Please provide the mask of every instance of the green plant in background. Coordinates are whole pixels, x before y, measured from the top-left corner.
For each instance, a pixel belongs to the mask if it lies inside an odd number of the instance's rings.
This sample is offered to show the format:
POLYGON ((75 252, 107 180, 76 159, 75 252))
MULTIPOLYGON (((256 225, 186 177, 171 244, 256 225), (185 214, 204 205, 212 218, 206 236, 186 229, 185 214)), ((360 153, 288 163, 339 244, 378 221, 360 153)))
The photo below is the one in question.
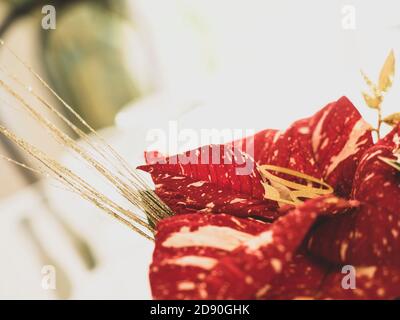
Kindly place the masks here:
MULTIPOLYGON (((74 109, 96 129, 111 125, 115 115, 121 107, 138 98, 144 93, 139 81, 135 80, 124 59, 125 41, 123 33, 127 23, 126 4, 125 0, 85 0, 51 1, 22 0, 18 1, 8 1, 12 7, 9 15, 0 27, 0 34, 5 32, 15 20, 27 14, 37 14, 41 19, 41 6, 48 4, 54 5, 57 13, 57 28, 53 30, 40 30, 40 58, 44 66, 51 84, 67 103, 74 106, 74 109)), ((38 28, 42 25, 38 22, 38 28)))

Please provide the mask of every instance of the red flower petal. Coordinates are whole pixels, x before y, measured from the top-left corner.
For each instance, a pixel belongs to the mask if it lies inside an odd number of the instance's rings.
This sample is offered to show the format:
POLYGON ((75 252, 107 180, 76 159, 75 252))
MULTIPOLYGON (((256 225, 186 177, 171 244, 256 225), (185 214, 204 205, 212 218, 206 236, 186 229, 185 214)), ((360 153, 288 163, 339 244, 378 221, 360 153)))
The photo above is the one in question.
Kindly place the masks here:
POLYGON ((399 150, 400 146, 400 124, 396 125, 393 130, 377 143, 377 145, 383 145, 388 147, 394 150, 399 150))
POLYGON ((318 294, 322 283, 331 268, 331 266, 314 259, 301 253, 302 254, 297 254, 283 271, 281 276, 277 277, 273 282, 260 290, 257 298, 270 300, 273 299, 285 300, 298 299, 314 299, 318 294))
POLYGON ((382 161, 379 157, 393 158, 393 150, 398 147, 393 143, 393 138, 400 132, 397 127, 390 135, 368 150, 362 158, 355 177, 352 196, 361 202, 360 208, 354 210, 351 214, 330 219, 328 218, 318 226, 309 241, 309 249, 313 254, 335 263, 347 263, 359 265, 384 265, 400 266, 400 257, 398 253, 400 249, 400 176, 398 171, 382 161))
POLYGON ((319 293, 318 298, 325 299, 345 299, 347 300, 354 299, 358 300, 363 299, 373 300, 384 299, 395 299, 400 297, 400 268, 396 267, 382 266, 364 266, 355 268, 355 275, 356 277, 354 290, 350 288, 347 289, 343 288, 342 283, 345 275, 339 270, 330 273, 325 279, 319 293))
POLYGON ((255 216, 262 217, 268 220, 273 220, 280 214, 276 209, 276 205, 270 201, 260 200, 239 192, 235 192, 226 188, 220 188, 215 184, 203 181, 198 181, 188 177, 182 176, 173 176, 163 173, 153 174, 153 180, 156 185, 156 190, 157 194, 161 195, 164 202, 177 214, 195 212, 221 213, 228 212, 233 215, 245 217, 250 216, 255 216))
POLYGON ((256 136, 255 143, 255 159, 258 164, 270 164, 295 170, 318 178, 322 178, 334 188, 337 195, 346 197, 350 194, 353 178, 359 161, 363 153, 373 144, 370 126, 362 119, 360 114, 354 106, 345 96, 337 101, 329 104, 313 116, 296 122, 284 133, 276 133, 271 142, 271 130, 263 131, 265 135, 265 147, 262 140, 256 136))
POLYGON ((264 200, 263 196, 264 190, 261 184, 261 178, 258 171, 254 170, 254 162, 233 145, 210 145, 188 152, 198 164, 189 163, 182 164, 183 158, 168 157, 164 159, 164 163, 156 163, 145 165, 138 168, 150 173, 156 186, 156 192, 163 201, 176 213, 185 213, 202 211, 216 213, 228 213, 239 216, 257 216, 271 220, 276 218, 278 214, 275 202, 264 200), (216 155, 219 164, 201 164, 202 159, 216 155), (246 161, 250 168, 250 174, 244 175, 238 175, 237 170, 243 169, 246 165, 246 161), (225 164, 225 159, 229 157, 229 161, 225 164))
POLYGON ((206 298, 207 293, 204 288, 204 279, 220 260, 245 241, 267 229, 270 225, 251 219, 242 219, 223 214, 213 215, 195 214, 179 215, 161 221, 158 225, 156 237, 156 245, 153 256, 153 260, 150 270, 150 280, 153 297, 157 299, 187 299, 206 298))
POLYGON ((344 299, 395 299, 400 297, 400 268, 396 267, 378 266, 370 266, 354 267, 350 272, 347 268, 342 271, 342 267, 330 265, 305 255, 299 253, 290 263, 281 276, 275 279, 271 285, 265 287, 258 298, 263 299, 344 299), (350 274, 354 277, 353 288, 348 286, 351 282, 348 278, 350 274))
POLYGON ((162 159, 165 163, 158 163, 146 156, 149 164, 138 168, 150 172, 156 185, 156 192, 176 213, 195 211, 201 211, 217 213, 223 212, 241 216, 257 216, 272 220, 279 216, 276 202, 263 200, 264 189, 261 184, 261 178, 249 156, 242 152, 252 146, 254 147, 254 159, 259 165, 270 164, 291 169, 324 179, 335 188, 336 195, 349 196, 355 171, 360 158, 366 149, 372 145, 372 137, 368 126, 348 99, 344 97, 328 105, 312 117, 295 122, 286 132, 282 133, 272 130, 265 130, 256 134, 252 139, 247 138, 229 145, 210 145, 187 152, 183 155, 162 158, 158 153, 152 154, 158 160, 162 159), (201 159, 211 159, 211 155, 216 153, 220 164, 204 164, 201 159), (237 170, 246 167, 250 169, 247 175, 238 175, 237 170), (226 159, 233 159, 232 163, 226 163, 226 159), (193 161, 188 161, 189 155, 193 161))
POLYGON ((242 299, 255 298, 281 274, 302 242, 310 227, 318 216, 324 214, 331 214, 350 207, 352 203, 332 197, 321 198, 309 201, 280 218, 275 223, 268 225, 248 219, 242 219, 220 215, 195 215, 176 216, 161 222, 156 237, 156 245, 150 277, 154 298, 188 299, 242 299), (187 261, 191 261, 192 265, 188 266, 187 261))

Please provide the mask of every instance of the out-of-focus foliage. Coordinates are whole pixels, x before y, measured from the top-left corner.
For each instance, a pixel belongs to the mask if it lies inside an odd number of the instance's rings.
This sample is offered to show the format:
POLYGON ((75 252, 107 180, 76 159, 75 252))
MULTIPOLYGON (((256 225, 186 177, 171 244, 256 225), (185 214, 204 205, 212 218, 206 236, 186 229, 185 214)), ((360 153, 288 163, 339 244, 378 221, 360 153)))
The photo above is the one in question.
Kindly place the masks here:
POLYGON ((112 124, 115 115, 121 107, 140 96, 140 90, 134 80, 134 76, 128 70, 124 55, 125 40, 123 36, 123 29, 127 19, 122 14, 124 6, 124 1, 113 1, 114 5, 109 1, 94 2, 90 1, 70 6, 57 15, 57 28, 51 32, 43 30, 41 34, 42 44, 42 58, 52 84, 60 95, 70 104, 95 128, 100 128, 112 124))
POLYGON ((127 67, 125 47, 124 28, 128 22, 133 25, 126 13, 126 0, 19 0, 17 1, 6 1, 9 5, 9 13, 0 25, 0 36, 7 31, 15 21, 29 14, 37 16, 41 42, 39 58, 45 67, 50 84, 66 102, 73 106, 95 129, 112 125, 115 115, 121 107, 141 96, 141 90, 135 78, 135 71, 127 67), (56 8, 56 30, 40 30, 41 6, 51 4, 56 8))

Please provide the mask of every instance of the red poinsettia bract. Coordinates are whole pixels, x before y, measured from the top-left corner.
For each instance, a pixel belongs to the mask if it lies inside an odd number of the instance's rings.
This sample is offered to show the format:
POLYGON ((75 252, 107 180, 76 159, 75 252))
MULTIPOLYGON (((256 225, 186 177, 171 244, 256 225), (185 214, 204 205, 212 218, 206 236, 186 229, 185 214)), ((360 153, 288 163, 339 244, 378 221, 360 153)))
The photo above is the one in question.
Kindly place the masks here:
POLYGON ((157 227, 155 248, 150 273, 150 279, 153 297, 158 299, 393 299, 400 296, 400 172, 383 162, 381 158, 393 158, 400 145, 400 125, 374 145, 370 128, 347 98, 343 97, 337 101, 329 104, 312 117, 297 121, 285 132, 267 129, 256 134, 251 142, 247 139, 236 142, 228 153, 224 145, 212 145, 199 148, 193 153, 198 157, 219 149, 221 160, 231 157, 232 161, 215 163, 171 161, 167 156, 162 163, 149 161, 141 169, 150 173, 155 183, 158 196, 177 214, 173 217, 160 221, 157 227), (263 180, 256 167, 267 164, 291 169, 325 181, 334 188, 334 194, 310 199, 295 207, 285 206, 280 208, 276 202, 264 198, 263 180), (247 156, 243 153, 247 143, 253 143, 254 151, 252 172, 247 175, 238 175, 236 170, 239 165, 238 157, 247 156), (354 272, 353 286, 343 285, 343 266, 350 266, 354 272))

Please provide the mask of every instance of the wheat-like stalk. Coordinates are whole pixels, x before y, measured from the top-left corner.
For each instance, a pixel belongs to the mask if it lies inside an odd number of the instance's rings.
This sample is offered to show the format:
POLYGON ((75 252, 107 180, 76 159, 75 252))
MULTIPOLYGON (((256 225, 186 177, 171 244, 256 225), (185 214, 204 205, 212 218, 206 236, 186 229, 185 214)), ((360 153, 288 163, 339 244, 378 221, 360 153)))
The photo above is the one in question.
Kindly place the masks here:
POLYGON ((68 189, 78 194, 135 231, 149 239, 153 239, 154 226, 159 220, 172 215, 172 211, 151 189, 137 172, 131 168, 127 162, 69 105, 25 62, 0 39, 0 45, 12 55, 38 82, 41 86, 60 102, 66 112, 70 113, 91 134, 90 136, 74 124, 63 114, 31 87, 26 85, 15 75, 8 73, 4 68, 0 67, 0 71, 7 79, 11 79, 16 85, 10 85, 9 81, 0 79, 0 87, 13 98, 13 101, 35 120, 39 124, 64 148, 70 151, 81 161, 87 164, 89 168, 105 179, 121 196, 129 201, 134 208, 127 209, 118 204, 108 196, 100 192, 74 172, 51 157, 45 152, 39 149, 4 126, 0 126, 0 133, 14 143, 39 164, 37 169, 3 156, 2 158, 14 164, 43 175, 52 177, 61 183, 68 189), (43 108, 48 110, 80 138, 83 143, 76 142, 73 138, 58 127, 43 114, 41 108, 37 108, 19 93, 17 88, 24 90, 43 108))

